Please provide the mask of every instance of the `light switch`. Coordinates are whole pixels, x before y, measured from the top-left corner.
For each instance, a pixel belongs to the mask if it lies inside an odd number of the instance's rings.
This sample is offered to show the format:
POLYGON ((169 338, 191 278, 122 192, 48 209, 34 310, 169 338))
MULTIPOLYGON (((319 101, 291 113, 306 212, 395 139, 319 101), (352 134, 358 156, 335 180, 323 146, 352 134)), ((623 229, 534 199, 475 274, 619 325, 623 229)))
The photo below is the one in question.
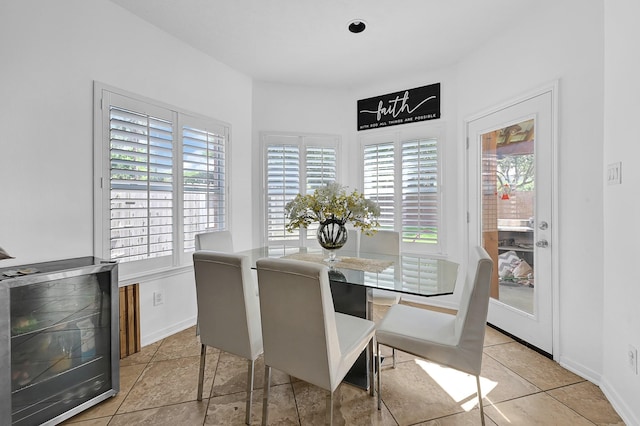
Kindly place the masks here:
POLYGON ((621 161, 616 163, 612 163, 607 166, 607 184, 612 185, 621 184, 621 161))

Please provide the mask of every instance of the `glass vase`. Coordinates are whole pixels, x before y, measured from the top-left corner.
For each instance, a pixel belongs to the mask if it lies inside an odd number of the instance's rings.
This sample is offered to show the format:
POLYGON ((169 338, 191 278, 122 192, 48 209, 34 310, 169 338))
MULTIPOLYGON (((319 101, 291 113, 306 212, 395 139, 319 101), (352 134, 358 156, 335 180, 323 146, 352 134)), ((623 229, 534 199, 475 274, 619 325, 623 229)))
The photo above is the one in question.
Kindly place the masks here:
POLYGON ((342 248, 347 241, 348 235, 344 220, 338 219, 334 217, 330 217, 325 220, 320 222, 317 232, 317 239, 320 246, 329 251, 330 255, 326 260, 333 264, 336 260, 335 250, 342 248))

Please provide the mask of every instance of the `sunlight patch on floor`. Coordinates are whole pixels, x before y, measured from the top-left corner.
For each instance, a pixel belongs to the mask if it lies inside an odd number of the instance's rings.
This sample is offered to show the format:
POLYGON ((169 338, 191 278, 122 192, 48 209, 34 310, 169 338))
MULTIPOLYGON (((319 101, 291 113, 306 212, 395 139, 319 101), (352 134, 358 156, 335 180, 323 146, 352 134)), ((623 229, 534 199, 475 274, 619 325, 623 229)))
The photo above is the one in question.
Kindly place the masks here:
MULTIPOLYGON (((444 367, 434 363, 419 359, 414 361, 457 403, 461 403, 461 407, 466 411, 473 409, 478 404, 476 380, 475 376, 450 368, 444 367)), ((480 378, 482 396, 485 397, 497 386, 497 382, 481 377, 480 378)))

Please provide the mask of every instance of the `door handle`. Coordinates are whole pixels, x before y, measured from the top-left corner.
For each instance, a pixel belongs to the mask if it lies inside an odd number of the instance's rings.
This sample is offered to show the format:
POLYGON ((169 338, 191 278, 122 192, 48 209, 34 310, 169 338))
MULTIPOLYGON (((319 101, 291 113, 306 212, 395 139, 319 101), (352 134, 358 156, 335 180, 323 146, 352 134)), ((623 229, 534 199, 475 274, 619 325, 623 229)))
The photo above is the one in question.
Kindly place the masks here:
POLYGON ((544 230, 548 229, 548 223, 545 221, 541 221, 539 225, 539 229, 544 230))
POLYGON ((542 248, 546 248, 550 245, 549 244, 547 240, 541 240, 536 242, 536 246, 542 248))

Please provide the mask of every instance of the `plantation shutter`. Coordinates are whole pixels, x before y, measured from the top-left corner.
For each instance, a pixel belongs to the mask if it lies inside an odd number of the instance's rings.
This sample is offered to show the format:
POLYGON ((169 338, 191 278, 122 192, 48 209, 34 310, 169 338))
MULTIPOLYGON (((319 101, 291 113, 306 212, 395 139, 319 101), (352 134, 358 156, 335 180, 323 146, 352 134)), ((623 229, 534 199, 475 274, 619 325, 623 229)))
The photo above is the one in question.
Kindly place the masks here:
MULTIPOLYGON (((312 146, 306 145, 306 194, 311 194, 318 188, 322 187, 331 182, 335 182, 337 173, 336 158, 336 149, 332 147, 312 146)), ((315 222, 308 226, 306 233, 307 240, 315 240, 317 231, 319 224, 315 222)), ((308 142, 313 144, 313 141, 308 142)))
POLYGON ((438 159, 437 141, 433 139, 422 139, 402 142, 402 237, 405 242, 437 243, 437 238, 439 223, 438 159))
POLYGON ((416 126, 391 133, 373 133, 362 136, 361 141, 364 193, 365 197, 378 203, 381 211, 379 221, 381 228, 398 231, 401 235, 402 251, 442 251, 441 241, 438 234, 441 229, 441 214, 442 194, 440 185, 441 173, 440 169, 442 136, 440 127, 416 126))
POLYGON ((316 189, 322 187, 331 182, 335 182, 337 173, 336 166, 336 149, 332 147, 312 146, 306 146, 306 193, 312 193, 316 189))
POLYGON ((272 134, 264 136, 266 169, 266 234, 267 242, 280 242, 284 241, 297 242, 306 246, 309 240, 315 240, 316 231, 318 224, 314 223, 306 229, 287 232, 286 227, 288 220, 285 214, 285 207, 288 202, 294 199, 297 194, 308 194, 328 183, 335 182, 337 177, 338 140, 331 136, 286 135, 272 134))
POLYGON ((379 221, 381 229, 385 229, 394 230, 395 222, 395 165, 394 142, 384 142, 382 143, 365 145, 364 150, 364 162, 363 166, 364 182, 364 187, 363 191, 365 198, 377 202, 380 207, 380 216, 379 221))
POLYGON ((124 262, 172 255, 173 195, 173 124, 171 120, 146 113, 111 105, 109 109, 110 167, 110 251, 111 259, 124 262))
POLYGON ((186 124, 186 119, 182 128, 183 192, 183 212, 184 222, 183 235, 185 252, 195 250, 195 235, 204 231, 221 231, 227 229, 226 207, 227 203, 226 183, 227 161, 226 149, 228 136, 228 128, 214 123, 200 123, 196 122, 186 124))
POLYGON ((299 236, 298 229, 291 233, 286 231, 285 205, 294 198, 300 191, 301 184, 300 169, 300 149, 296 143, 298 137, 279 137, 278 139, 283 142, 290 138, 294 144, 280 143, 269 144, 266 148, 266 222, 267 240, 297 240, 299 236))

